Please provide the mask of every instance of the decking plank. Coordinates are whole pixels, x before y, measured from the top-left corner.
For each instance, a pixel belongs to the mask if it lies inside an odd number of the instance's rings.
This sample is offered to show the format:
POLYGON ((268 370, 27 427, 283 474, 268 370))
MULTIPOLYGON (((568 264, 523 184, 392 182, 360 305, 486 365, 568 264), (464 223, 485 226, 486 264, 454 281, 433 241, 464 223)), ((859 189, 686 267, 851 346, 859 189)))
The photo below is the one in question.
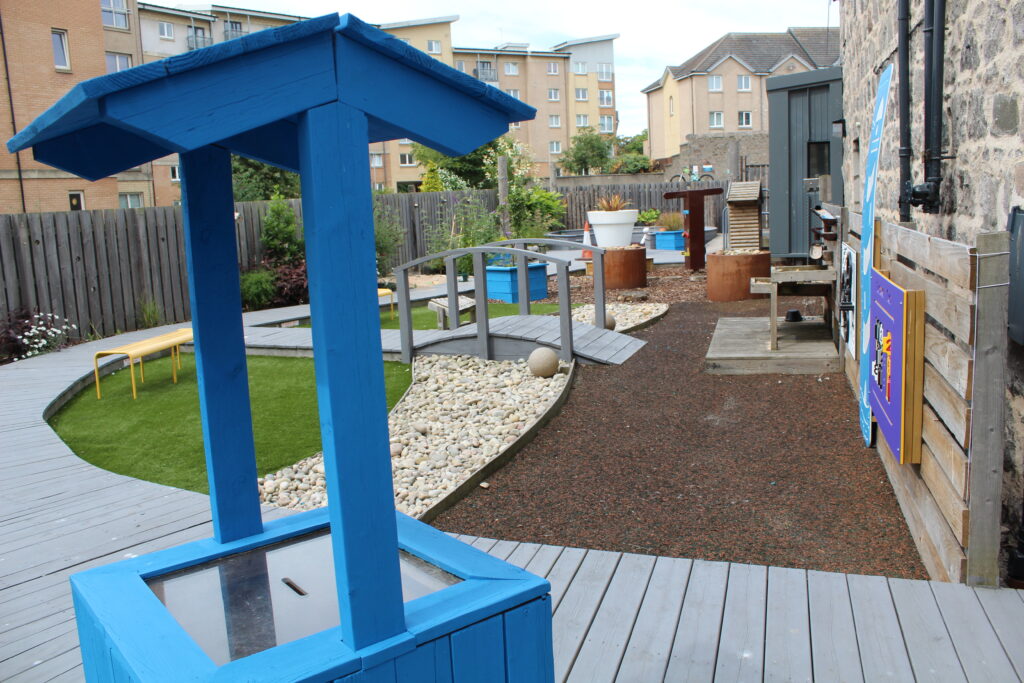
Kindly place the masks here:
POLYGON ((888 582, 911 663, 917 680, 961 682, 966 678, 931 590, 926 582, 890 578, 888 582))
POLYGON ((665 676, 693 561, 658 556, 616 678, 616 683, 640 683, 662 680, 665 676))
POLYGON ((619 562, 620 554, 607 551, 589 550, 555 611, 552 622, 555 674, 555 681, 565 681, 593 620, 619 562))
MULTIPOLYGON (((552 613, 557 612, 562 599, 569 586, 576 574, 587 552, 586 550, 578 548, 563 548, 559 554, 557 559, 551 567, 546 576, 551 585, 552 613)), ((533 562, 538 562, 536 556, 533 562)))
POLYGON ((842 574, 818 571, 807 571, 808 602, 812 651, 813 676, 815 681, 823 682, 840 681, 863 681, 855 624, 846 577, 842 574))
POLYGON ((889 679, 901 681, 913 680, 913 672, 886 579, 879 576, 848 575, 847 580, 853 611, 863 674, 866 681, 889 679))
POLYGON ((973 682, 1014 680, 1017 675, 976 594, 972 589, 962 584, 932 582, 930 586, 968 680, 973 682))
POLYGON ((519 543, 514 541, 500 540, 488 551, 489 554, 505 561, 511 553, 516 549, 519 543))
POLYGON ((714 678, 724 680, 761 680, 764 668, 765 624, 767 581, 767 567, 732 563, 730 569, 714 678))
POLYGON ((655 564, 655 557, 623 553, 603 599, 568 675, 568 680, 586 683, 613 682, 615 678, 644 596, 655 564))
POLYGON ((726 563, 695 560, 691 570, 665 677, 665 681, 710 681, 714 678, 730 565, 726 563))
POLYGON ((801 569, 770 567, 768 571, 764 673, 764 681, 792 681, 813 679, 807 581, 806 571, 801 569))
MULTIPOLYGON (((554 611, 555 603, 554 595, 555 587, 551 573, 558 560, 565 551, 563 547, 557 546, 541 545, 524 569, 534 574, 548 579, 552 584, 552 611, 554 611)), ((582 559, 581 554, 576 561, 576 567, 582 559)), ((564 584, 560 589, 564 592, 564 584)))
MULTIPOLYGON (((1018 600, 1006 590, 978 587, 974 591, 1019 677, 1024 679, 1024 648, 1021 644, 1021 635, 1024 631, 1024 600, 1018 600)), ((1021 596, 1021 591, 1008 591, 1021 596)))
POLYGON ((509 563, 524 569, 526 568, 537 553, 541 546, 535 543, 520 543, 516 548, 505 560, 509 563))

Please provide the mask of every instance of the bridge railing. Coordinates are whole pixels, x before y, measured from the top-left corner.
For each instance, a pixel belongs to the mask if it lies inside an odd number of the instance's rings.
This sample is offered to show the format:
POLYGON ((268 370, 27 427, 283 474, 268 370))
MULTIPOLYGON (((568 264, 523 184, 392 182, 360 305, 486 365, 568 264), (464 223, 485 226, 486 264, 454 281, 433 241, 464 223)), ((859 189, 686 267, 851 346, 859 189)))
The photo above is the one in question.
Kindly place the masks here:
MULTIPOLYGON (((518 291, 521 311, 529 312, 529 297, 526 262, 531 258, 555 264, 558 286, 561 347, 559 356, 569 362, 573 357, 573 343, 569 272, 570 260, 538 252, 496 244, 462 248, 432 254, 410 261, 395 268, 399 310, 400 336, 402 362, 410 363, 414 354, 411 301, 409 286, 409 270, 428 261, 441 260, 445 263, 449 327, 455 330, 459 325, 458 286, 455 259, 468 255, 472 257, 477 324, 477 356, 490 360, 494 355, 489 329, 486 275, 486 256, 491 253, 512 256, 519 267, 518 291), (523 309, 524 298, 527 305, 523 309)), ((533 242, 561 242, 557 240, 534 240, 533 242)), ((516 242, 528 242, 531 240, 512 240, 516 242)), ((595 262, 595 274, 599 270, 595 262)), ((599 252, 595 249, 595 259, 599 252)))

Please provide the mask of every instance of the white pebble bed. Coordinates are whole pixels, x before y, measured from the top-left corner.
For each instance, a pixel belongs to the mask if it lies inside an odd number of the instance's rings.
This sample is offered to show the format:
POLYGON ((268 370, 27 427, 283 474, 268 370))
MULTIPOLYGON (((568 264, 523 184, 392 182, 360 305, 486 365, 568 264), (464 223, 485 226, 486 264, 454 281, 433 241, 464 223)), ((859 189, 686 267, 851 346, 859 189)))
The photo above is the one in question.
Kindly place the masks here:
MULTIPOLYGON (((621 332, 645 323, 664 314, 668 308, 668 304, 662 303, 617 303, 607 302, 606 307, 606 313, 610 313, 614 316, 616 323, 615 330, 621 332)), ((578 322, 594 324, 594 313, 595 309, 593 304, 585 304, 573 310, 573 319, 578 322)))
MULTIPOLYGON (((390 414, 389 425, 396 508, 407 514, 418 517, 519 438, 548 408, 561 393, 567 380, 566 365, 552 378, 533 377, 524 361, 487 361, 471 356, 420 356, 414 360, 413 381, 408 392, 390 414)), ((327 502, 322 454, 317 454, 259 480, 262 502, 297 510, 306 510, 324 506, 327 502)))

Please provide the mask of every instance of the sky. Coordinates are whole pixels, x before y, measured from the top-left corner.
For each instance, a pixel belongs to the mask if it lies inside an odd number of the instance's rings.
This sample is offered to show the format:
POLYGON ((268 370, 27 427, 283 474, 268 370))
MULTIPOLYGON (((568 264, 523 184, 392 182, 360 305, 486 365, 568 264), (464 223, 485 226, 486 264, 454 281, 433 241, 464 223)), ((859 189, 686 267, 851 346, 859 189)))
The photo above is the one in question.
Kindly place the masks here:
POLYGON ((639 91, 661 77, 667 65, 678 65, 727 32, 780 32, 791 26, 838 26, 840 7, 832 0, 778 0, 772 1, 734 0, 681 0, 674 2, 642 0, 614 4, 600 0, 587 4, 569 1, 515 0, 508 2, 474 2, 467 0, 219 0, 218 4, 313 17, 332 12, 352 13, 362 20, 376 24, 452 15, 461 17, 451 28, 456 47, 493 47, 504 42, 529 42, 531 49, 546 50, 563 41, 617 33, 621 36, 614 42, 617 109, 620 117, 619 135, 634 135, 646 128, 646 97, 639 91))

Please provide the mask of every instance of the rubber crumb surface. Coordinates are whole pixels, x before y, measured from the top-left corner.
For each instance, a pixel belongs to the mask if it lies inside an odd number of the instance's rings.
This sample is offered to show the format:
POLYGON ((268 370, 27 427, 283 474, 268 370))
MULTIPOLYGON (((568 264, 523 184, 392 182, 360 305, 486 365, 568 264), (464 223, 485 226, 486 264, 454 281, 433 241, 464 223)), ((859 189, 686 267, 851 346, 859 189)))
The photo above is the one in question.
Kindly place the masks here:
POLYGON ((502 539, 627 552, 910 578, 928 578, 876 451, 865 447, 860 435, 855 398, 843 375, 711 375, 703 372, 703 359, 719 316, 766 315, 767 301, 750 301, 721 304, 689 301, 673 304, 663 320, 635 335, 649 342, 623 366, 582 366, 565 407, 522 452, 489 479, 489 489, 478 488, 433 522, 443 530, 502 539))

